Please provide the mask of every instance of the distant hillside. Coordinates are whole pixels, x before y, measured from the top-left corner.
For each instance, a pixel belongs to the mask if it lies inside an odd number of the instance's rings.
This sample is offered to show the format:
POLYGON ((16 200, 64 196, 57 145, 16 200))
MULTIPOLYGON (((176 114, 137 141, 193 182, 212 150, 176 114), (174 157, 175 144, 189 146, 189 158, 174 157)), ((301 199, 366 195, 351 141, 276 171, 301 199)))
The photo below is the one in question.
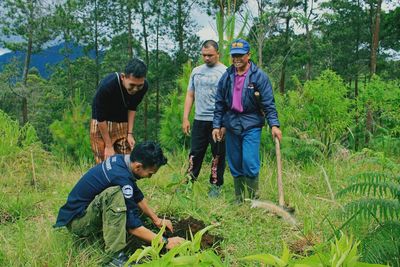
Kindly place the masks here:
MULTIPOLYGON (((61 49, 64 48, 64 43, 62 43, 45 49, 39 53, 32 55, 31 59, 30 68, 34 67, 38 69, 41 76, 45 78, 49 78, 51 74, 46 67, 48 65, 55 65, 63 60, 63 56, 60 52, 61 49)), ((14 57, 18 58, 23 63, 25 56, 25 52, 18 51, 16 52, 11 52, 1 55, 0 56, 0 72, 2 69, 4 64, 7 64, 14 57)), ((72 61, 73 60, 80 57, 84 55, 83 48, 79 46, 70 46, 72 52, 70 57, 72 61)), ((92 58, 94 57, 94 53, 89 53, 92 58)))

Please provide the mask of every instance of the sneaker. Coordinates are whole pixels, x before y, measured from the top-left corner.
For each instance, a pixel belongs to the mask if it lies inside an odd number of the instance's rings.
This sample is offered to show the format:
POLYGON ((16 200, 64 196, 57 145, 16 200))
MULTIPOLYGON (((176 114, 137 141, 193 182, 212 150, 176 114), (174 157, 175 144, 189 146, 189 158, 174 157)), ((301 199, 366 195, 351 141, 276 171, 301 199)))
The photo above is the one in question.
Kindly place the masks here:
POLYGON ((216 198, 220 196, 221 190, 221 186, 213 185, 211 185, 208 193, 208 196, 212 198, 216 198))
MULTIPOLYGON (((120 252, 117 256, 113 257, 112 260, 108 263, 107 267, 122 267, 126 265, 124 264, 128 261, 128 257, 125 254, 124 252, 120 252)), ((133 266, 129 264, 128 267, 133 266)))

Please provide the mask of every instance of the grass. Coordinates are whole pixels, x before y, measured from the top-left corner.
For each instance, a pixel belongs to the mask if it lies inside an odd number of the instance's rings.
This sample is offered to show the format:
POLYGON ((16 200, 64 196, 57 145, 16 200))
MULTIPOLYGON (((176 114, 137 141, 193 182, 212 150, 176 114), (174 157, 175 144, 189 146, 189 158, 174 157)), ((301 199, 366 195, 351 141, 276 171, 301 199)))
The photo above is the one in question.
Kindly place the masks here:
MULTIPOLYGON (((262 209, 250 209, 248 204, 238 206, 232 203, 234 197, 232 177, 227 170, 221 198, 214 199, 207 198, 209 164, 204 164, 199 180, 194 184, 192 189, 185 192, 186 185, 170 186, 172 182, 182 178, 186 167, 186 155, 182 154, 169 157, 170 166, 163 167, 153 178, 139 181, 139 185, 143 190, 151 205, 159 216, 171 216, 185 218, 190 216, 204 221, 206 225, 218 222, 220 225, 212 230, 212 234, 222 236, 224 241, 220 244, 222 256, 232 266, 259 266, 243 262, 238 262, 238 258, 261 253, 281 254, 283 241, 290 245, 304 238, 305 233, 321 242, 331 237, 333 232, 329 222, 338 227, 344 222, 334 212, 341 208, 341 203, 331 197, 330 186, 334 194, 345 185, 344 178, 363 169, 373 168, 373 164, 358 165, 348 159, 336 159, 304 165, 283 160, 283 176, 286 201, 297 210, 295 215, 299 225, 295 228, 262 209)), ((73 166, 66 162, 59 162, 50 155, 35 147, 32 152, 34 156, 33 165, 28 152, 21 153, 9 158, 1 158, 0 174, 0 266, 99 266, 105 257, 100 243, 79 239, 70 235, 66 229, 52 229, 59 207, 64 204, 70 190, 79 178, 91 166, 73 166), (35 184, 31 184, 34 176, 35 184)), ((273 159, 267 156, 260 173, 260 193, 262 199, 278 202, 276 179, 276 164, 273 159)), ((348 232, 356 229, 347 228, 348 232)))

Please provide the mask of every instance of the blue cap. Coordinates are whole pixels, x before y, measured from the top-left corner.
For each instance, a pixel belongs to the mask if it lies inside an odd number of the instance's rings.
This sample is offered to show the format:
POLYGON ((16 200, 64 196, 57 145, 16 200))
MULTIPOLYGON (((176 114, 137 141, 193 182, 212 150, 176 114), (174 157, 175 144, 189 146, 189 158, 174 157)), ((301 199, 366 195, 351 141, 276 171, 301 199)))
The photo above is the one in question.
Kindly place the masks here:
POLYGON ((231 44, 230 49, 230 53, 231 55, 236 54, 246 54, 250 52, 250 46, 248 42, 242 39, 235 39, 231 44))

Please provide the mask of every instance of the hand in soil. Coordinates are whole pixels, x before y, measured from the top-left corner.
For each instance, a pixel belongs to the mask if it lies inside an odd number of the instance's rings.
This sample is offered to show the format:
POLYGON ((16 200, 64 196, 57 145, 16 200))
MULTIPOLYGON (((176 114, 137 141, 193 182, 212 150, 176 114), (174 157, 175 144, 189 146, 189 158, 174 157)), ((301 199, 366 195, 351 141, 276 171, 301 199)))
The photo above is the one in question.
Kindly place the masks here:
POLYGON ((166 249, 170 250, 171 249, 176 246, 181 244, 181 243, 185 241, 186 240, 180 237, 170 237, 169 239, 168 237, 168 242, 166 246, 166 249))
POLYGON ((171 221, 167 219, 159 219, 159 220, 154 222, 155 225, 159 228, 161 228, 164 224, 168 230, 173 233, 174 229, 173 231, 173 226, 171 221))

